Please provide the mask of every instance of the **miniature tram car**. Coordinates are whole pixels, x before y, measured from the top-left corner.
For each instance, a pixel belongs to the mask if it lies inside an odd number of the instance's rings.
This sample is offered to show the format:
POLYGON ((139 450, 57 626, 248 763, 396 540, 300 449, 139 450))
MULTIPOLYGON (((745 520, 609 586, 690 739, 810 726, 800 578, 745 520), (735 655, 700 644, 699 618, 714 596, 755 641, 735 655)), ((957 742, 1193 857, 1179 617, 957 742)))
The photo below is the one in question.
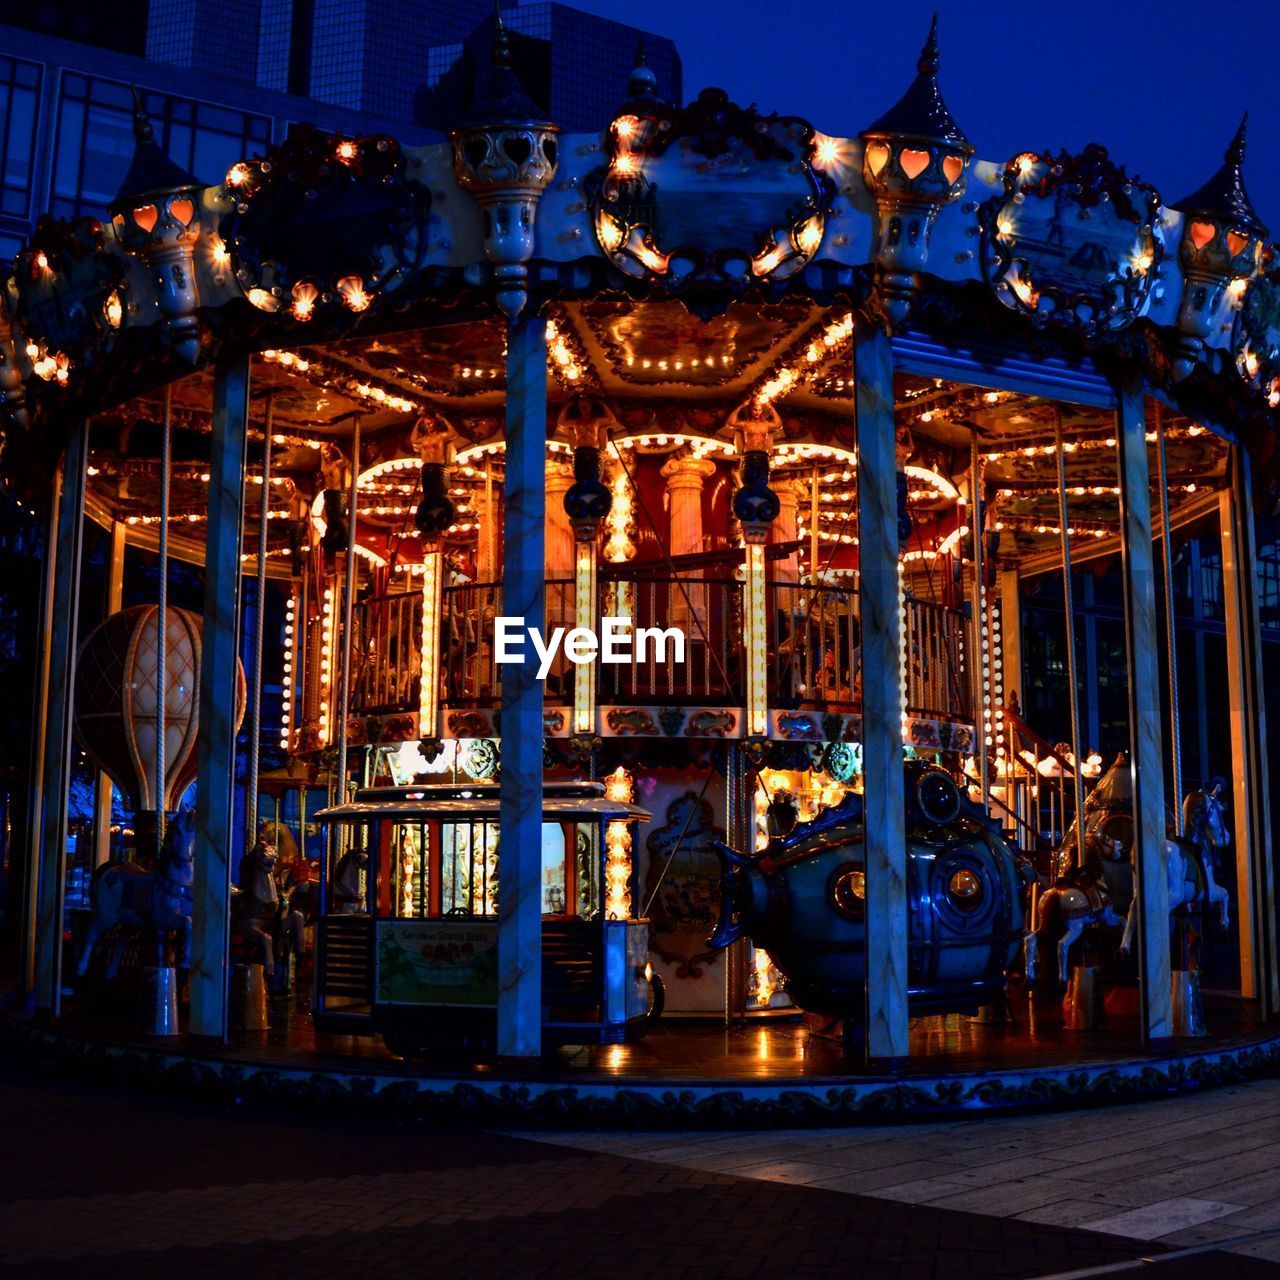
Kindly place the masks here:
MULTIPOLYGON (((498 990, 499 788, 495 782, 371 788, 315 816, 333 831, 322 884, 317 956, 316 1022, 323 1029, 350 1033, 379 1032, 391 1050, 406 1056, 435 1049, 491 1049, 495 1040, 498 990)), ((608 799, 599 783, 546 783, 542 830, 542 952, 543 1034, 545 1043, 610 1043, 637 1037, 662 1013, 662 985, 648 964, 648 921, 609 918, 606 833, 611 824, 649 821, 650 813, 632 804, 608 799)))

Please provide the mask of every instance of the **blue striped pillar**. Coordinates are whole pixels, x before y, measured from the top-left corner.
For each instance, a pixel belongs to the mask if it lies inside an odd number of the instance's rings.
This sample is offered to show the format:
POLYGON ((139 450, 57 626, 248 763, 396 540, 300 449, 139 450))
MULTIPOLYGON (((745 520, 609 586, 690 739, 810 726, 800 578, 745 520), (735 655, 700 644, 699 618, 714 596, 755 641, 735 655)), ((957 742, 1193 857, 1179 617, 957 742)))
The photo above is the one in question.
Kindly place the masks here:
POLYGON ((205 567, 197 758, 196 841, 193 893, 193 929, 190 980, 190 1033, 224 1040, 227 1027, 227 984, 231 855, 234 825, 238 636, 245 465, 250 381, 248 356, 236 356, 219 365, 215 374, 205 567))
POLYGON ((1138 906, 1138 957, 1140 988, 1140 1030, 1145 1047, 1157 1047, 1171 1036, 1170 929, 1165 847, 1166 837, 1162 705, 1149 468, 1142 382, 1138 374, 1129 374, 1119 385, 1117 433, 1121 512, 1122 577, 1125 609, 1134 829, 1134 860, 1138 906))
MULTIPOLYGON (((497 1052, 502 1058, 531 1058, 541 1053, 541 837, 543 785, 543 684, 536 679, 536 656, 526 640, 524 663, 502 666, 499 874, 499 906, 497 1052)), ((545 586, 544 551, 547 366, 546 324, 540 316, 525 313, 508 330, 506 373, 506 431, 502 613, 541 630, 544 623, 545 586)))
POLYGON ((866 1021, 865 1054, 868 1065, 891 1066, 908 1056, 908 921, 901 687, 900 682, 899 553, 892 351, 887 334, 855 315, 854 355, 860 622, 862 633, 862 733, 865 816, 866 966, 866 1021))

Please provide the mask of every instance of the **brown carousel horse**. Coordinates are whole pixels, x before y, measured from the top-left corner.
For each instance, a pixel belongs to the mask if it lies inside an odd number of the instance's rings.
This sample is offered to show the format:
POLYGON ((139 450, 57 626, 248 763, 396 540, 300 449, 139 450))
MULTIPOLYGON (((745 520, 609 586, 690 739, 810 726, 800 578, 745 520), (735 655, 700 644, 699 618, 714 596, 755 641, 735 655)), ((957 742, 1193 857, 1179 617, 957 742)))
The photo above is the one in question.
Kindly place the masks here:
MULTIPOLYGON (((1067 979, 1070 949, 1090 927, 1118 928, 1126 925, 1126 920, 1113 909, 1108 893, 1106 865, 1123 857, 1120 844, 1097 831, 1086 837, 1085 864, 1067 868, 1055 883, 1036 897, 1032 925, 1024 940, 1027 983, 1034 983, 1039 975, 1041 951, 1045 947, 1056 943, 1057 972, 1060 983, 1067 979)), ((1127 928, 1120 950, 1128 951, 1129 939, 1127 928)))

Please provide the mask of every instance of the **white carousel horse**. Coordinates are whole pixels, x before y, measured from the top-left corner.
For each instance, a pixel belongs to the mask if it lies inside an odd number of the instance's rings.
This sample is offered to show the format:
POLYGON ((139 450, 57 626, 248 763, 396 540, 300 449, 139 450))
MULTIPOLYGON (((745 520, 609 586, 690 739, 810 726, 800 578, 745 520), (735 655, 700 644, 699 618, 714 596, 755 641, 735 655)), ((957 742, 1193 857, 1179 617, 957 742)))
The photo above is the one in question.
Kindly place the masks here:
MULTIPOLYGON (((1213 882, 1211 868, 1212 854, 1204 855, 1197 859, 1195 848, 1189 841, 1166 839, 1164 843, 1168 907, 1171 913, 1179 907, 1196 903, 1202 899, 1217 907, 1220 926, 1225 930, 1229 922, 1229 898, 1226 889, 1213 882), (1203 888, 1196 875, 1197 864, 1203 868, 1204 876, 1203 888)), ((1126 953, 1130 949, 1137 930, 1137 894, 1127 914, 1121 951, 1126 953)))
MULTIPOLYGON (((153 871, 131 863, 117 863, 104 866, 95 873, 91 885, 92 911, 76 971, 82 977, 88 968, 96 942, 105 932, 120 924, 153 931, 158 951, 162 951, 166 935, 178 935, 177 966, 188 969, 190 962, 193 864, 195 841, 195 819, 192 811, 180 811, 167 827, 157 867, 153 871)), ((123 937, 117 944, 106 975, 114 978, 123 950, 123 937)))
POLYGON ((361 873, 368 868, 368 850, 360 846, 353 846, 341 856, 335 867, 330 894, 331 912, 341 915, 365 914, 365 898, 361 886, 361 873))
POLYGON ((1185 837, 1197 846, 1200 863, 1205 882, 1205 898, 1208 903, 1218 907, 1220 927, 1225 931, 1229 924, 1229 895, 1226 888, 1217 884, 1215 878, 1217 851, 1228 847, 1231 839, 1225 816, 1226 806, 1219 796, 1225 785, 1221 779, 1215 779, 1208 788, 1191 792, 1185 797, 1183 810, 1185 837))

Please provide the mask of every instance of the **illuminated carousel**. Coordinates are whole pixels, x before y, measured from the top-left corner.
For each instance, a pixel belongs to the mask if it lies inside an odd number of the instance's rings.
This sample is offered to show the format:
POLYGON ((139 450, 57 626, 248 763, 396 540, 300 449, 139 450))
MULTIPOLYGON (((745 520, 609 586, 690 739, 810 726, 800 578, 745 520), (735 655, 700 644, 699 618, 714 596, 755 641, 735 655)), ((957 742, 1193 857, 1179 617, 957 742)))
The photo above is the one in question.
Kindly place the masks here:
POLYGON ((268 1091, 315 1078, 419 1104, 553 1112, 820 1117, 1149 1093, 1229 1079, 1280 1057, 1277 966, 1253 514, 1275 504, 1280 370, 1280 275, 1243 183, 1244 125, 1204 187, 1173 205, 1099 148, 983 162, 943 104, 933 32, 902 101, 854 137, 740 107, 712 89, 684 108, 660 101, 642 63, 600 135, 563 135, 515 82, 499 23, 489 91, 446 143, 419 148, 304 129, 204 188, 164 157, 139 113, 135 159, 107 222, 43 220, 4 291, 4 479, 50 518, 45 648, 24 971, 37 1016, 21 1033, 53 1053, 146 1061, 213 1080, 231 1063, 268 1091), (1230 754, 1214 764, 1226 784, 1182 775, 1174 577, 1178 548, 1209 530, 1221 536, 1230 754), (1124 668, 1109 740, 1084 741, 1073 598, 1086 574, 1110 584, 1124 610, 1124 668), (107 617, 80 616, 85 537, 108 540, 107 617), (92 834, 68 845, 68 795, 74 769, 90 770, 101 801, 92 834), (1052 651, 1022 628, 1027 593, 1057 593, 1065 628, 1052 651), (113 789, 128 811, 128 835, 108 831, 113 789))

